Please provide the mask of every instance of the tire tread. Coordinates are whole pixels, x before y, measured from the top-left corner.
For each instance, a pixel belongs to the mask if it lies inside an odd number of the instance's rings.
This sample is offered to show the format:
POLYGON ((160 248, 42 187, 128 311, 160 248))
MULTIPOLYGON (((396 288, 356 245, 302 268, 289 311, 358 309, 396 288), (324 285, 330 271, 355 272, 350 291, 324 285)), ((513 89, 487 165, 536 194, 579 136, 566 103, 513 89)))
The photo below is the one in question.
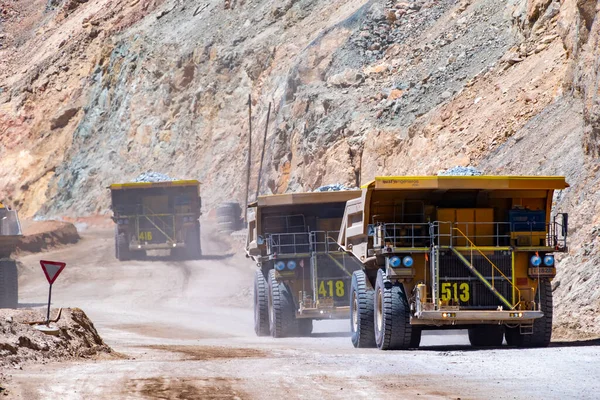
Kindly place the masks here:
MULTIPOLYGON (((360 270, 354 272, 352 276, 352 282, 350 302, 351 302, 351 310, 353 309, 352 294, 356 290, 359 310, 358 311, 358 328, 357 332, 352 332, 352 341, 355 348, 370 348, 375 347, 374 316, 374 290, 371 286, 364 271, 360 270)), ((352 320, 350 320, 351 330, 353 329, 352 320)))

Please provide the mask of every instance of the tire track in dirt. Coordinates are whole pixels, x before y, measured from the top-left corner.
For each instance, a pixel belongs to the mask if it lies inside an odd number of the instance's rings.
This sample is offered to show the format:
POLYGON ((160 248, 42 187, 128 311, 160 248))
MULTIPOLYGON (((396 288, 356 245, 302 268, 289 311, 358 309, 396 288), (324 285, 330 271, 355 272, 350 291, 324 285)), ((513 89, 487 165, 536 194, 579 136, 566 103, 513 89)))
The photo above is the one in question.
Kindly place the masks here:
POLYGON ((147 399, 182 400, 182 399, 189 400, 240 399, 248 397, 242 391, 235 389, 236 379, 218 377, 214 378, 173 378, 153 377, 155 378, 136 379, 132 379, 128 381, 123 390, 123 394, 129 397, 133 394, 136 393, 147 399))
POLYGON ((186 357, 185 360, 196 361, 206 361, 216 359, 254 358, 264 358, 268 356, 268 352, 254 348, 238 348, 214 346, 173 345, 152 345, 143 347, 159 350, 167 351, 182 354, 186 357))

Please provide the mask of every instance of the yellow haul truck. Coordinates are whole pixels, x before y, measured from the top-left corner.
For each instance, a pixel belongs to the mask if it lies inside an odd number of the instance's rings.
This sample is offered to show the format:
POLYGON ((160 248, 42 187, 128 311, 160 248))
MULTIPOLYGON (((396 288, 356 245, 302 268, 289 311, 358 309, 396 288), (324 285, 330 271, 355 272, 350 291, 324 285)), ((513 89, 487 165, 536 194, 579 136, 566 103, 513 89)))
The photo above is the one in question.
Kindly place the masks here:
POLYGON ((508 344, 523 347, 540 347, 549 345, 552 328, 552 300, 551 281, 556 273, 554 253, 567 251, 567 214, 552 214, 553 191, 569 187, 562 177, 466 176, 437 176, 433 177, 379 177, 362 187, 362 196, 347 203, 338 241, 341 247, 361 263, 362 269, 353 273, 350 297, 352 340, 355 347, 377 347, 381 349, 405 349, 419 347, 422 329, 468 329, 470 343, 475 346, 500 346, 505 336, 508 344))
POLYGON ((360 268, 360 263, 340 250, 336 242, 346 202, 361 195, 359 190, 351 191, 321 192, 261 196, 255 203, 249 205, 247 255, 256 261, 258 268, 255 274, 254 291, 254 306, 255 330, 257 335, 279 337, 298 335, 308 335, 312 332, 313 320, 324 319, 347 318, 349 313, 349 292, 352 273, 360 268))
POLYGON ((16 308, 18 304, 18 278, 16 261, 9 258, 22 236, 22 231, 16 210, 11 210, 0 203, 0 308, 16 308))
POLYGON ((181 259, 199 259, 201 255, 200 231, 201 199, 199 195, 199 187, 200 183, 196 180, 181 180, 179 181, 153 182, 142 182, 115 184, 110 186, 112 202, 113 220, 116 224, 115 233, 115 244, 116 258, 122 261, 145 256, 147 250, 170 250, 171 257, 181 259))

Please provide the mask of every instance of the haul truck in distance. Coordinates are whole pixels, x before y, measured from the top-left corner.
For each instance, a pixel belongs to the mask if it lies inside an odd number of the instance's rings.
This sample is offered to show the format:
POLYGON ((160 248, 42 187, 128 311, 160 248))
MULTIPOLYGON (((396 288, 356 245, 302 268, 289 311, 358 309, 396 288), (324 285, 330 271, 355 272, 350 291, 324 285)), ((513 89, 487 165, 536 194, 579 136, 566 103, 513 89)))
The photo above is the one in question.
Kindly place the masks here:
POLYGON ((279 337, 311 334, 314 320, 323 319, 349 318, 349 292, 352 273, 360 268, 360 263, 340 250, 336 242, 346 202, 361 195, 359 190, 347 191, 301 193, 265 196, 258 197, 257 201, 249 206, 248 224, 247 255, 255 260, 258 267, 255 274, 254 291, 254 306, 255 330, 257 335, 279 337))
POLYGON ((115 233, 115 242, 116 258, 120 261, 144 257, 147 250, 169 250, 172 257, 178 259, 198 259, 202 256, 200 237, 200 231, 201 199, 199 193, 200 183, 196 180, 181 180, 162 182, 141 182, 114 184, 110 186, 112 202, 113 220, 116 224, 115 233))
POLYGON ((6 207, 0 202, 0 308, 16 308, 18 304, 18 277, 16 261, 10 258, 11 254, 15 249, 22 235, 22 231, 17 212, 6 207))
POLYGON ((500 346, 505 336, 508 345, 523 347, 541 347, 549 345, 552 328, 552 298, 551 281, 556 273, 554 253, 567 252, 567 214, 552 214, 553 191, 569 187, 563 177, 485 176, 436 176, 432 177, 379 177, 362 187, 362 196, 347 203, 338 241, 342 248, 357 259, 363 268, 353 273, 350 297, 352 340, 355 347, 377 347, 381 349, 406 349, 419 347, 422 329, 468 329, 470 343, 475 346, 500 346))

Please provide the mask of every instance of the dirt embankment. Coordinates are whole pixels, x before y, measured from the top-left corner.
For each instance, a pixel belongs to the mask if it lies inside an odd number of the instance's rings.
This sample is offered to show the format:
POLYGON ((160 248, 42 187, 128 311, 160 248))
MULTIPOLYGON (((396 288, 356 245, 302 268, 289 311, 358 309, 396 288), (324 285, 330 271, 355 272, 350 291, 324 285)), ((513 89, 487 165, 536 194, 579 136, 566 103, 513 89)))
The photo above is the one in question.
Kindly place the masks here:
MULTIPOLYGON (((55 323, 51 323, 59 328, 58 336, 48 335, 34 328, 29 322, 43 321, 45 316, 42 310, 10 309, 0 310, 0 370, 7 370, 11 368, 20 368, 23 364, 34 363, 45 363, 49 361, 64 360, 76 358, 87 358, 98 355, 112 353, 111 348, 106 345, 96 330, 93 323, 81 309, 76 308, 62 309, 60 320, 55 323)), ((55 318, 59 310, 52 310, 51 318, 55 318)))
POLYGON ((61 221, 36 221, 28 220, 22 222, 23 236, 17 246, 17 251, 22 252, 39 252, 62 245, 77 243, 81 239, 76 228, 72 223, 61 221))

